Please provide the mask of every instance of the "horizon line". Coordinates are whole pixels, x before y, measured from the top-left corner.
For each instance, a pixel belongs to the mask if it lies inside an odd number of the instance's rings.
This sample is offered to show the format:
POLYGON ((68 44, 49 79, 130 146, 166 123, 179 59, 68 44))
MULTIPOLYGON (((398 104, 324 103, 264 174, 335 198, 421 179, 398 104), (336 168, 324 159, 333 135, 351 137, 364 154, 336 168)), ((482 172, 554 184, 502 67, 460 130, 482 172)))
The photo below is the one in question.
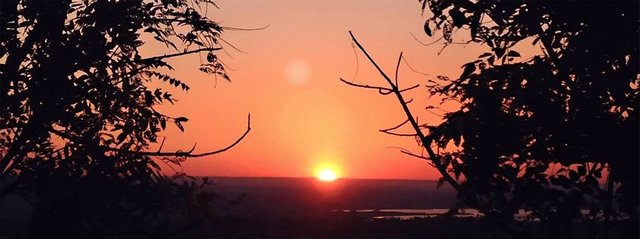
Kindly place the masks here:
MULTIPOLYGON (((287 176, 223 176, 211 175, 207 176, 199 175, 189 175, 193 177, 204 178, 235 178, 268 179, 310 179, 317 180, 316 177, 309 176, 305 177, 287 176)), ((336 181, 343 180, 378 180, 399 181, 439 181, 432 179, 414 179, 392 178, 358 178, 346 177, 337 178, 336 181)))

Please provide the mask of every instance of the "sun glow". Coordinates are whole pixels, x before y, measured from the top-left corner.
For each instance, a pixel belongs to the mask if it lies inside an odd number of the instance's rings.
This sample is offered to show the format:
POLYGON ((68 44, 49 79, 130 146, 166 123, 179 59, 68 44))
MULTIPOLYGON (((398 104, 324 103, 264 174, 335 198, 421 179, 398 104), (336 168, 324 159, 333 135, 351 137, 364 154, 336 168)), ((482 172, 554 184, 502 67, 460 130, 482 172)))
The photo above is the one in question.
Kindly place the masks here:
POLYGON ((324 182, 331 182, 336 180, 337 179, 337 175, 334 170, 326 168, 319 171, 317 175, 317 179, 324 182))

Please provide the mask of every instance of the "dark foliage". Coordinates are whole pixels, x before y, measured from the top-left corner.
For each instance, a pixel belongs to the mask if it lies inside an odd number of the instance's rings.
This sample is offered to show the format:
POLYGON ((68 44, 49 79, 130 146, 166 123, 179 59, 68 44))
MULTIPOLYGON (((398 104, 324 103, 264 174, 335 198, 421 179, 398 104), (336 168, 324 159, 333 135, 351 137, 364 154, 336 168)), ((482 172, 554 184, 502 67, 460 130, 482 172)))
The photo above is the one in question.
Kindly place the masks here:
POLYGON ((464 65, 462 75, 454 80, 443 79, 430 87, 431 94, 460 102, 460 109, 446 114, 442 125, 426 126, 433 143, 427 147, 441 148, 439 158, 456 179, 462 180, 460 196, 467 205, 486 209, 501 217, 509 217, 518 209, 532 210, 535 216, 559 232, 570 223, 571 219, 581 218, 580 209, 587 206, 595 216, 599 211, 607 215, 630 217, 637 222, 638 212, 639 168, 638 73, 639 39, 637 2, 617 2, 609 4, 594 2, 573 3, 568 1, 553 3, 518 1, 499 3, 480 1, 476 3, 465 1, 423 1, 423 8, 432 14, 425 24, 426 28, 434 27, 441 32, 448 44, 453 41, 454 32, 460 29, 468 30, 470 41, 486 44, 491 50, 474 61, 464 65), (533 39, 533 44, 542 44, 545 55, 521 60, 521 54, 511 49, 517 44, 524 44, 525 40, 533 39), (451 143, 460 150, 451 150, 451 143))
POLYGON ((610 220, 621 220, 630 225, 626 234, 637 238, 640 182, 638 100, 640 90, 638 1, 617 2, 523 1, 469 1, 421 0, 422 7, 427 16, 424 27, 425 35, 445 40, 443 45, 472 43, 486 45, 490 50, 462 67, 462 75, 453 79, 442 75, 426 84, 431 96, 447 102, 455 102, 459 108, 444 115, 443 122, 437 125, 418 124, 402 96, 403 90, 381 70, 354 37, 354 41, 381 73, 390 87, 347 84, 379 90, 383 94, 395 93, 408 118, 403 124, 381 131, 395 135, 416 137, 427 154, 405 153, 427 160, 442 173, 441 183, 447 182, 458 189, 461 204, 479 209, 513 236, 524 237, 528 232, 513 222, 513 216, 519 209, 527 210, 546 227, 548 237, 565 237, 567 230, 575 220, 594 223, 594 233, 606 236, 610 220), (525 44, 543 49, 541 54, 526 59, 513 48, 525 44), (413 127, 415 134, 397 134, 392 131, 407 123, 413 127), (590 215, 583 216, 580 209, 590 209, 590 215))
POLYGON ((214 52, 221 49, 218 40, 223 27, 206 17, 207 8, 216 6, 209 0, 130 0, 124 1, 98 0, 32 1, 0 1, 0 145, 1 195, 16 194, 30 202, 35 209, 32 228, 33 237, 64 236, 74 238, 98 238, 130 234, 154 235, 173 232, 206 216, 208 203, 213 194, 197 191, 201 184, 187 178, 177 181, 166 177, 157 163, 179 165, 185 158, 198 155, 190 154, 193 150, 181 152, 148 152, 148 146, 158 141, 158 134, 172 123, 182 130, 187 118, 166 115, 156 110, 158 104, 175 102, 169 91, 158 88, 148 88, 149 82, 161 80, 160 86, 189 90, 188 84, 168 74, 173 68, 165 61, 170 58, 201 53, 207 55, 199 70, 229 80, 214 52), (156 41, 151 47, 166 46, 166 55, 144 56, 139 51, 146 46, 144 40, 156 41))

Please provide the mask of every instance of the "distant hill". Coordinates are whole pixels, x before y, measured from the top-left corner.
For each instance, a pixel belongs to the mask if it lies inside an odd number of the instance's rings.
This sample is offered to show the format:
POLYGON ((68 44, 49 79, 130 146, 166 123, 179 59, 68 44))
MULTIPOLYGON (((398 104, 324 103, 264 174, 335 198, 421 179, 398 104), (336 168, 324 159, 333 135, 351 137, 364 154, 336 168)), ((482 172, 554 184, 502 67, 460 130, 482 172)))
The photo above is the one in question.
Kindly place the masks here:
POLYGON ((416 209, 449 208, 455 204, 455 190, 445 185, 440 188, 436 188, 436 182, 432 181, 412 180, 345 179, 340 179, 334 182, 321 182, 313 178, 251 178, 211 177, 214 184, 211 189, 222 197, 217 202, 217 213, 229 215, 262 216, 287 215, 314 215, 320 211, 367 209, 396 209, 407 208, 416 209))

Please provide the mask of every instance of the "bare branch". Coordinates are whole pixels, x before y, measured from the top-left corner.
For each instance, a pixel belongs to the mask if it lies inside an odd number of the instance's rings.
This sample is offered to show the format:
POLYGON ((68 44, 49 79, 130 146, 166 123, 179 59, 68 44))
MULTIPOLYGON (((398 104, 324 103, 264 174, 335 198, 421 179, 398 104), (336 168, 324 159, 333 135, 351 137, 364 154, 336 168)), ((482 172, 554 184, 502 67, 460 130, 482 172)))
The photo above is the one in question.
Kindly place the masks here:
POLYGON ((161 143, 157 152, 161 152, 162 149, 165 141, 166 139, 166 137, 163 137, 163 139, 161 143))
POLYGON ((416 137, 417 135, 418 134, 412 133, 396 133, 391 131, 379 130, 380 132, 395 136, 406 137, 416 137))
POLYGON ((414 89, 419 87, 420 85, 421 84, 417 84, 413 86, 411 86, 411 87, 400 90, 399 91, 400 93, 414 89))
POLYGON ((246 52, 238 48, 224 39, 220 37, 218 38, 221 42, 225 43, 237 51, 243 53, 248 54, 248 52, 246 52))
POLYGON ((437 113, 429 109, 426 109, 426 111, 430 113, 439 117, 443 117, 441 118, 445 117, 444 115, 437 113))
MULTIPOLYGON (((420 84, 419 84, 412 86, 408 88, 400 90, 400 93, 407 91, 413 90, 414 89, 420 87, 420 84)), ((378 93, 379 91, 381 95, 387 95, 393 93, 393 90, 386 91, 378 90, 378 93)))
MULTIPOLYGON (((126 151, 124 152, 139 155, 151 156, 168 157, 185 157, 194 158, 207 156, 216 154, 224 152, 230 149, 235 146, 247 136, 251 129, 251 118, 249 113, 247 123, 247 128, 245 132, 231 144, 224 148, 213 151, 202 153, 194 154, 191 152, 195 150, 195 144, 190 151, 186 152, 159 152, 137 151, 126 151)), ((113 151, 117 151, 122 152, 122 150, 117 148, 108 148, 108 150, 113 151)))
POLYGON ((417 135, 418 134, 412 133, 411 134, 405 133, 400 133, 392 132, 395 130, 401 127, 406 124, 410 120, 406 120, 401 123, 391 128, 383 129, 378 130, 380 131, 380 132, 396 136, 407 137, 416 137, 417 135))
POLYGON ((459 188, 459 183, 447 172, 445 167, 441 164, 439 157, 433 150, 430 146, 433 140, 433 139, 424 135, 419 126, 412 113, 405 102, 404 98, 401 91, 398 88, 393 82, 379 66, 368 53, 355 37, 351 31, 349 31, 350 36, 354 42, 363 53, 374 66, 391 87, 392 90, 402 107, 407 117, 417 136, 420 140, 423 146, 426 150, 429 155, 429 158, 435 167, 450 185, 456 189, 459 188))
POLYGON ((409 69, 414 72, 420 74, 424 76, 428 76, 429 74, 415 70, 411 65, 412 64, 409 64, 407 59, 405 58, 407 57, 403 57, 402 59, 409 69))
POLYGON ((270 24, 268 24, 262 27, 254 28, 244 28, 232 27, 222 26, 220 27, 224 30, 237 31, 250 31, 263 30, 268 28, 269 26, 270 28, 270 24))
POLYGON ((413 102, 413 98, 409 99, 409 100, 404 102, 405 104, 409 104, 409 103, 413 102))
POLYGON ((186 51, 178 53, 171 54, 167 54, 160 56, 156 56, 154 57, 144 58, 136 61, 142 62, 159 60, 163 59, 187 55, 204 51, 217 51, 223 49, 218 47, 219 48, 203 48, 194 50, 186 51))
POLYGON ((392 91, 392 89, 383 87, 373 86, 362 84, 355 83, 347 81, 341 78, 339 80, 349 85, 356 87, 371 89, 376 89, 380 91, 380 95, 381 94, 385 95, 391 93, 392 91), (387 93, 388 91, 389 93, 387 93))
POLYGON ((429 46, 434 44, 438 42, 444 38, 444 35, 433 41, 429 43, 426 43, 421 41, 410 32, 409 33, 415 41, 416 41, 423 46, 429 46))
POLYGON ((400 53, 397 64, 396 65, 395 72, 395 76, 394 81, 395 79, 395 85, 398 86, 398 77, 400 64, 403 57, 403 52, 400 52, 400 53))
POLYGON ((395 130, 401 127, 407 123, 408 122, 410 121, 408 119, 399 124, 391 128, 383 129, 380 131, 390 131, 395 130))
POLYGON ((429 161, 430 161, 431 163, 432 159, 424 156, 415 154, 407 150, 403 150, 405 149, 401 150, 400 152, 410 156, 418 158, 429 161))
POLYGON ((393 92, 392 90, 384 91, 381 89, 380 88, 379 93, 382 95, 387 95, 393 93, 393 92))

